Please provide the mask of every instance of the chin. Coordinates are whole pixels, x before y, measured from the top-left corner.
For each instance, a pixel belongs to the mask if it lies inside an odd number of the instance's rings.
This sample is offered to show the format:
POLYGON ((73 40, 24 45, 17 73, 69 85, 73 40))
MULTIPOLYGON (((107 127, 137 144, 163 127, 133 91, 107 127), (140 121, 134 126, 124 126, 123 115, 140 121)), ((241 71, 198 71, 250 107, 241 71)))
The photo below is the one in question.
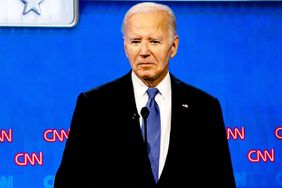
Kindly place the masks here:
POLYGON ((154 75, 151 71, 143 71, 142 72, 141 71, 139 75, 142 79, 146 80, 151 79, 155 76, 154 75))

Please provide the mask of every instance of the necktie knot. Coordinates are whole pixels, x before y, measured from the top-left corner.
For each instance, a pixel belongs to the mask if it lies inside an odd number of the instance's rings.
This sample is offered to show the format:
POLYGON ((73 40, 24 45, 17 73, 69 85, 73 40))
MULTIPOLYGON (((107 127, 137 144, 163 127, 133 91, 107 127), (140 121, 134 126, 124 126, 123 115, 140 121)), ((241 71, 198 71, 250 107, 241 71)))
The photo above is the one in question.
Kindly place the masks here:
POLYGON ((159 92, 157 88, 148 88, 147 93, 149 97, 149 100, 153 99, 157 94, 159 92))

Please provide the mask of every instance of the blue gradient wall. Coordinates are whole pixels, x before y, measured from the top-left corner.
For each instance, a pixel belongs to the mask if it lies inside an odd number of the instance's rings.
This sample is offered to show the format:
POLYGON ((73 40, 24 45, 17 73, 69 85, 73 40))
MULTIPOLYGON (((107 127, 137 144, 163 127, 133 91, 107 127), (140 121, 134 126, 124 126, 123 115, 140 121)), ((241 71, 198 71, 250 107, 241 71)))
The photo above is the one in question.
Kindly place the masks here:
MULTIPOLYGON (((126 10, 135 2, 112 2, 80 1, 80 20, 76 27, 67 29, 53 28, 0 28, 0 188, 52 188, 54 175, 59 165, 66 139, 63 134, 68 131, 77 96, 81 92, 118 77, 129 71, 130 67, 124 54, 121 32, 121 23, 126 10), (28 155, 34 160, 27 160, 28 155)), ((176 13, 180 43, 178 54, 171 62, 171 71, 178 77, 218 97, 222 105, 231 151, 238 188, 275 188, 282 187, 282 66, 282 2, 163 2, 169 5, 176 13)))

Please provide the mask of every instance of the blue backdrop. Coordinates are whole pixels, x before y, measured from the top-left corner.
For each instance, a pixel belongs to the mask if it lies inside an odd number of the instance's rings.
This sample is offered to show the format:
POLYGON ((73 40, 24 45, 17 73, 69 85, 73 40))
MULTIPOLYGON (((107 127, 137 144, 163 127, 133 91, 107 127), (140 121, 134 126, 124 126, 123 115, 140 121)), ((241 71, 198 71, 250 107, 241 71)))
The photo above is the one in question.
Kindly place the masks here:
MULTIPOLYGON (((73 28, 0 28, 0 188, 52 188, 55 173, 60 162, 77 96, 81 92, 118 77, 127 72, 130 68, 123 50, 123 43, 121 33, 121 23, 126 10, 135 2, 114 2, 80 1, 79 23, 73 28)), ((163 2, 174 9, 177 19, 180 44, 178 53, 171 63, 171 71, 178 77, 218 97, 221 102, 230 146, 236 179, 237 187, 252 188, 275 188, 282 187, 282 28, 282 2, 163 2)))

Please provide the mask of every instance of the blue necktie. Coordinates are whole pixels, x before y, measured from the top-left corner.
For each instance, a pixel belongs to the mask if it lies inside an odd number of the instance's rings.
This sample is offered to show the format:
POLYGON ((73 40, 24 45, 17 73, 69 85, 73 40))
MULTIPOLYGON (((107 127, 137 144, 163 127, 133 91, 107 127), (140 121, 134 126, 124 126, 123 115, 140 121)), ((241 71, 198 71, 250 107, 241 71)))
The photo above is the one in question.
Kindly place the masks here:
MULTIPOLYGON (((157 88, 149 88, 147 91, 148 97, 148 101, 146 105, 146 106, 149 110, 149 115, 147 119, 147 143, 148 141, 147 149, 151 165, 151 167, 156 183, 158 180, 159 163, 160 147, 160 116, 159 107, 155 100, 155 95, 159 92, 157 88)), ((143 132, 144 135, 144 126, 142 126, 143 132)))

